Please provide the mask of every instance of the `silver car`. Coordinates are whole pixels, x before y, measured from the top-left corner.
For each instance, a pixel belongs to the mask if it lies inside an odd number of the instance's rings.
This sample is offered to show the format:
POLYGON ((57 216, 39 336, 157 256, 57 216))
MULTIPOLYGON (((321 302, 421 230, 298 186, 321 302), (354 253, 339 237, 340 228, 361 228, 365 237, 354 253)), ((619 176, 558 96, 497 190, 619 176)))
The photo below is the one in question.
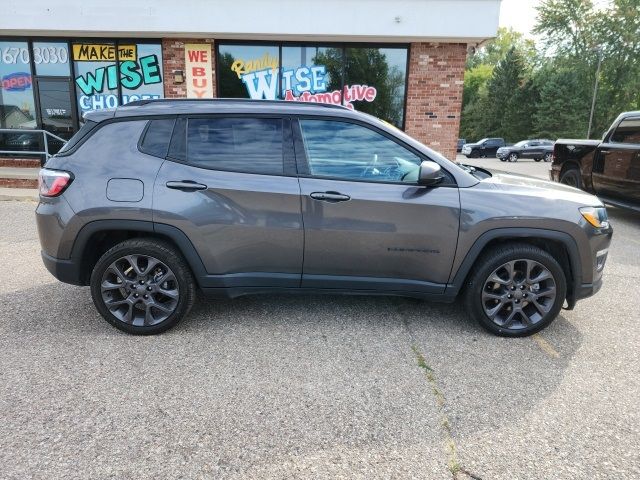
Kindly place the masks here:
POLYGON ((230 297, 260 293, 337 293, 406 296, 448 302, 461 296, 471 317, 493 333, 506 336, 529 335, 549 325, 564 305, 572 309, 577 300, 598 292, 612 234, 604 205, 594 196, 564 185, 458 166, 390 125, 371 116, 342 107, 317 104, 237 100, 162 100, 135 102, 121 108, 90 113, 82 130, 40 171, 40 201, 36 213, 44 264, 59 281, 90 286, 95 306, 106 320, 123 331, 138 334, 160 333, 175 325, 189 312, 198 289, 207 294, 230 297))

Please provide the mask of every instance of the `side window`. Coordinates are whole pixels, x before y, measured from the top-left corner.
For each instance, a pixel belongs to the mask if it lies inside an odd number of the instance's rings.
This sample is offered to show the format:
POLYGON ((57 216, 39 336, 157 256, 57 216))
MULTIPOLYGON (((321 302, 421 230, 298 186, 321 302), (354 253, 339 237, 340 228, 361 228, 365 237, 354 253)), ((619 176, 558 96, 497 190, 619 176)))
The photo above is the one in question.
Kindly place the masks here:
POLYGON ((318 120, 303 120, 300 124, 311 175, 341 179, 389 182, 416 182, 421 158, 397 143, 375 131, 356 124, 338 121, 318 120))
POLYGON ((150 121, 140 145, 140 150, 144 153, 162 158, 166 158, 172 132, 174 127, 175 119, 171 118, 172 119, 159 119, 150 121))
POLYGON ((283 119, 255 118, 217 118, 189 118, 187 128, 187 162, 195 166, 219 170, 237 171, 249 173, 283 175, 283 119))
POLYGON ((622 121, 615 130, 611 138, 611 142, 619 143, 640 144, 640 118, 630 118, 622 121))
POLYGON ((540 146, 540 142, 536 141, 532 141, 528 143, 528 146, 531 147, 535 147, 540 146))

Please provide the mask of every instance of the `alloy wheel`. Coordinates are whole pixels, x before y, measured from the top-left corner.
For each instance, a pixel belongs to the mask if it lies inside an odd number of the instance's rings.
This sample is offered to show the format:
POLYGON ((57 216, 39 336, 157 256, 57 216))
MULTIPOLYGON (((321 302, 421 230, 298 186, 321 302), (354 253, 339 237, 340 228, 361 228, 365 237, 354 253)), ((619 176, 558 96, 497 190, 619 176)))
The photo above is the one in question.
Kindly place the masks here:
POLYGON ((509 160, 511 162, 517 162, 518 158, 517 154, 513 153, 511 155, 510 153, 509 160))
POLYGON ((519 330, 530 327, 542 321, 552 309, 556 299, 556 282, 551 272, 542 264, 530 259, 518 259, 506 263, 500 266, 489 275, 483 286, 481 301, 484 312, 491 321, 500 327, 511 330, 519 330))
POLYGON ((169 267, 159 260, 153 257, 144 255, 127 255, 118 259, 109 265, 103 274, 100 287, 103 302, 112 315, 122 322, 137 326, 148 326, 155 325, 167 319, 177 309, 179 298, 179 289, 176 277, 169 267))

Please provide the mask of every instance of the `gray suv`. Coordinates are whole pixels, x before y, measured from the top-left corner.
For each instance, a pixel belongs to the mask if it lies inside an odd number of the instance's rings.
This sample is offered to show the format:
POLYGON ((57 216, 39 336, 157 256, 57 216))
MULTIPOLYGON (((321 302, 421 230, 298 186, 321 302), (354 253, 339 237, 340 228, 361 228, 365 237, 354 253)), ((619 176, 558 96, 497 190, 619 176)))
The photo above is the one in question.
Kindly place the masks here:
POLYGON ((44 264, 57 279, 71 284, 89 285, 96 308, 110 324, 134 334, 157 334, 175 325, 189 312, 198 289, 207 294, 234 297, 247 294, 285 292, 344 293, 405 296, 450 302, 462 295, 469 314, 493 334, 522 337, 546 327, 565 308, 599 290, 612 232, 603 203, 596 197, 565 185, 464 167, 451 162, 384 121, 343 107, 315 104, 220 99, 203 101, 181 100, 140 101, 117 109, 90 112, 82 129, 40 172, 40 201, 36 213, 44 264))

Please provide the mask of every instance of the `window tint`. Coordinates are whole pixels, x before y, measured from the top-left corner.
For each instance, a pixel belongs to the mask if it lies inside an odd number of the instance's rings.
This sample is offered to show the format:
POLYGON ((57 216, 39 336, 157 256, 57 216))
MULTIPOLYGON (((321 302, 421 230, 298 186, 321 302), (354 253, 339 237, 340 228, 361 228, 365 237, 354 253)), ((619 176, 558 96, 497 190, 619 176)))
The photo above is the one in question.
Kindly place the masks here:
POLYGON ((188 120, 187 137, 187 160, 190 164, 206 168, 264 174, 283 174, 283 132, 282 119, 244 118, 192 118, 188 120))
POLYGON ((76 134, 74 134, 70 140, 62 147, 58 153, 62 154, 72 149, 76 145, 94 129, 99 123, 92 121, 88 120, 81 127, 76 134))
POLYGON ((640 118, 634 118, 632 119, 626 119, 622 121, 615 131, 611 138, 611 142, 622 143, 640 144, 640 118))
POLYGON ((144 153, 162 158, 166 157, 175 121, 175 119, 158 119, 150 121, 143 140, 141 143, 140 148, 144 153))
POLYGON ((418 174, 421 158, 385 136, 368 128, 355 124, 335 121, 315 120, 301 120, 300 123, 311 175, 356 180, 406 182, 416 182, 418 174))

